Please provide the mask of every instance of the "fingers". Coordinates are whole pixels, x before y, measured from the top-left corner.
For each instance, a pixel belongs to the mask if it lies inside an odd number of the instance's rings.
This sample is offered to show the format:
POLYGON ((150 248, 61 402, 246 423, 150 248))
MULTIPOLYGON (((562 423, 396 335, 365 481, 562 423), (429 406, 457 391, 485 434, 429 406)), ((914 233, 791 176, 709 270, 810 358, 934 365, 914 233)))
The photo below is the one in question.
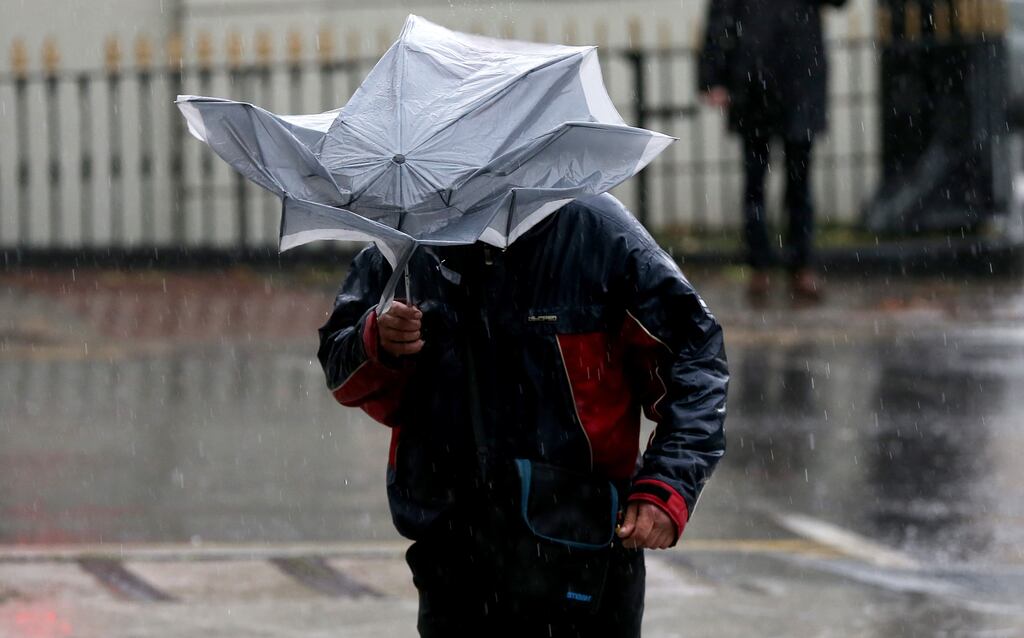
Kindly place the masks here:
POLYGON ((381 347, 390 354, 397 356, 416 354, 423 348, 424 343, 421 337, 421 326, 422 312, 414 306, 410 306, 395 300, 388 312, 378 318, 377 324, 380 343, 381 347))
POLYGON ((675 540, 675 528, 670 518, 657 506, 647 503, 631 503, 627 509, 625 520, 618 533, 625 547, 631 549, 666 549, 672 546, 675 540))
POLYGON ((624 539, 624 547, 631 549, 645 548, 650 533, 654 523, 653 519, 645 506, 632 503, 628 507, 625 521, 620 531, 620 537, 624 539))
POLYGON ((617 532, 620 538, 626 538, 632 534, 634 530, 637 514, 638 507, 636 503, 630 503, 627 507, 623 522, 620 526, 617 532))
POLYGON ((728 91, 725 87, 713 87, 703 94, 703 101, 710 106, 718 108, 724 108, 728 106, 730 102, 730 95, 728 91))
POLYGON ((406 343, 401 343, 382 340, 381 347, 389 353, 395 356, 413 355, 421 351, 424 345, 422 340, 406 343))
POLYGON ((418 320, 422 317, 422 313, 419 309, 412 305, 408 305, 396 300, 392 302, 391 307, 385 315, 386 316, 392 315, 398 318, 412 320, 418 320))
POLYGON ((665 529, 664 527, 658 526, 648 540, 647 547, 651 549, 665 549, 669 548, 674 540, 674 534, 672 529, 665 529))
POLYGON ((389 327, 385 325, 378 325, 378 331, 380 335, 382 343, 386 341, 401 343, 410 343, 419 340, 421 336, 419 328, 409 329, 397 329, 389 327))
POLYGON ((655 522, 649 507, 643 506, 639 506, 638 511, 636 529, 631 537, 636 547, 640 547, 647 548, 655 522))
POLYGON ((420 329, 422 312, 413 307, 407 307, 397 308, 398 302, 386 313, 377 319, 379 326, 402 331, 415 331, 420 329))

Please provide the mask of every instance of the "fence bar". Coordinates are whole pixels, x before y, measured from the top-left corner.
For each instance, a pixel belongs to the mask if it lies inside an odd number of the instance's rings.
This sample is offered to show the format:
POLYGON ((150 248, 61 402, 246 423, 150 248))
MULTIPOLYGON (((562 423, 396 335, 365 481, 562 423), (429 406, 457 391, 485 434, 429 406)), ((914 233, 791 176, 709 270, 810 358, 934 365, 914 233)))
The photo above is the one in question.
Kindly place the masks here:
POLYGON ((122 157, 123 153, 120 110, 122 73, 120 63, 120 47, 116 39, 110 38, 107 44, 106 58, 107 68, 108 114, 109 166, 110 211, 111 219, 111 235, 115 244, 120 245, 127 244, 124 229, 125 213, 123 203, 123 193, 122 174, 123 168, 122 157))
MULTIPOLYGON (((637 128, 647 128, 647 122, 645 66, 646 58, 641 50, 632 49, 625 53, 633 68, 635 120, 637 128)), ((637 204, 635 212, 637 217, 642 224, 647 225, 649 221, 649 172, 642 171, 635 177, 637 188, 637 204)))
MULTIPOLYGON (((247 101, 249 96, 248 69, 242 66, 243 46, 240 35, 234 31, 228 34, 227 49, 229 69, 229 85, 239 101, 247 101)), ((239 172, 233 170, 232 175, 235 203, 236 233, 236 246, 240 253, 243 253, 247 245, 249 235, 248 212, 248 192, 246 180, 239 172)))
POLYGON ((319 78, 321 89, 321 109, 326 111, 335 108, 334 74, 337 67, 333 59, 334 51, 333 33, 328 29, 324 28, 319 31, 317 38, 317 50, 319 62, 319 78))
POLYGON ((154 195, 153 168, 152 95, 151 87, 152 75, 148 70, 139 74, 139 133, 140 163, 139 167, 140 183, 140 193, 142 212, 142 242, 151 245, 156 245, 155 219, 154 219, 156 204, 154 195))
POLYGON ((27 101, 28 84, 26 76, 19 76, 15 81, 15 102, 17 129, 16 133, 18 154, 18 211, 19 223, 18 232, 19 242, 22 247, 27 247, 31 241, 31 181, 30 154, 28 106, 27 101))
POLYGON ((52 246, 61 244, 63 226, 62 222, 63 216, 61 208, 61 153, 59 95, 59 86, 57 72, 59 61, 59 54, 54 42, 49 39, 45 42, 43 53, 45 76, 45 93, 47 120, 48 177, 47 194, 49 209, 49 240, 52 246))
MULTIPOLYGON (((213 183, 214 173, 213 153, 205 150, 200 153, 200 170, 199 227, 201 235, 200 244, 209 246, 214 244, 213 191, 214 187, 213 183)), ((200 90, 203 95, 210 95, 212 86, 212 72, 210 68, 205 67, 199 71, 199 82, 200 90)))
MULTIPOLYGON (((865 203, 868 195, 867 172, 863 163, 867 159, 866 142, 867 129, 865 125, 866 115, 866 106, 863 94, 860 87, 864 76, 863 59, 863 46, 856 46, 854 50, 853 61, 851 65, 851 73, 854 83, 851 93, 845 96, 845 100, 850 103, 851 121, 849 125, 852 131, 850 152, 851 156, 850 169, 852 173, 851 183, 855 185, 854 191, 854 203, 858 205, 865 203), (854 112, 859 113, 859 118, 851 117, 854 112)), ((949 24, 947 16, 945 24, 949 24)))
MULTIPOLYGON (((170 119, 169 134, 169 151, 172 205, 171 212, 172 216, 171 225, 172 242, 177 245, 184 245, 186 233, 185 214, 186 209, 185 204, 186 192, 184 180, 184 160, 183 143, 188 134, 183 120, 176 107, 167 110, 170 119)), ((183 47, 180 35, 174 34, 169 39, 167 45, 168 62, 167 77, 171 95, 175 97, 182 94, 185 81, 183 58, 183 47)))
MULTIPOLYGON (((690 158, 688 167, 691 178, 691 204, 695 230, 702 231, 708 226, 708 216, 704 177, 707 165, 704 154, 704 139, 701 121, 704 117, 702 110, 697 110, 689 128, 690 134, 690 158)), ((699 71, 697 58, 694 54, 691 58, 693 77, 698 77, 699 71)))
POLYGON ((142 223, 141 235, 143 245, 156 246, 155 215, 156 202, 154 195, 153 172, 153 152, 152 83, 153 74, 151 69, 152 47, 147 38, 140 36, 136 43, 135 49, 138 81, 137 86, 139 117, 139 170, 142 223))
MULTIPOLYGON (((276 197, 270 197, 264 193, 261 198, 263 202, 262 227, 262 237, 275 237, 277 225, 275 221, 280 211, 281 204, 276 197)), ((258 70, 258 75, 262 90, 261 92, 265 104, 271 104, 273 97, 273 86, 269 67, 263 66, 258 70)))
POLYGON ((89 73, 80 73, 77 78, 77 89, 79 120, 78 124, 79 132, 80 159, 79 166, 79 212, 80 234, 83 245, 92 245, 98 242, 94 225, 93 204, 93 127, 91 103, 91 83, 89 73))
MULTIPOLYGON (((209 247, 214 245, 213 184, 214 163, 212 153, 204 149, 200 154, 199 217, 200 245, 209 247)), ((212 39, 209 33, 203 32, 198 35, 196 50, 199 68, 198 77, 199 90, 202 95, 210 95, 212 91, 212 64, 213 48, 212 39)))
MULTIPOLYGON (((660 72, 659 79, 661 84, 663 104, 670 105, 674 104, 674 78, 672 74, 673 67, 672 63, 673 57, 670 51, 671 34, 666 24, 662 26, 659 30, 659 49, 657 58, 660 72)), ((675 174, 676 167, 672 158, 675 154, 675 149, 670 146, 661 162, 660 172, 662 181, 663 199, 662 208, 673 205, 676 201, 676 183, 675 174)), ((665 121, 665 126, 673 122, 673 117, 669 116, 665 121)))
POLYGON ((304 102, 302 89, 303 87, 303 76, 301 63, 296 61, 290 64, 288 68, 289 86, 289 104, 290 112, 297 114, 304 112, 303 107, 304 102))
MULTIPOLYGON (((0 76, 0 86, 13 98, 7 116, 13 139, 0 161, 13 163, 16 177, 8 196, 16 210, 4 211, 4 248, 42 251, 59 247, 129 250, 136 247, 136 224, 142 225, 141 247, 147 249, 167 240, 159 214, 171 213, 170 240, 183 248, 207 248, 213 258, 236 258, 240 252, 254 257, 276 229, 279 206, 270 198, 256 198, 257 189, 236 173, 222 170, 214 152, 190 144, 183 119, 173 107, 154 114, 165 88, 172 94, 227 92, 229 96, 296 113, 335 107, 360 84, 373 59, 363 55, 364 36, 350 32, 339 53, 329 30, 322 29, 311 57, 301 32, 290 33, 282 51, 272 51, 267 33, 256 38, 257 59, 243 62, 240 37, 228 41, 228 64, 213 64, 213 46, 209 34, 198 34, 195 63, 185 65, 181 40, 173 36, 168 42, 166 62, 154 66, 148 42, 135 41, 135 65, 124 67, 118 41, 108 40, 104 68, 71 72, 57 70, 56 51, 49 51, 51 65, 29 73, 26 54, 15 49, 14 73, 0 76), (138 176, 142 207, 126 212, 129 179, 138 176), (67 137, 75 137, 80 150, 69 175, 62 157, 67 137), (138 110, 138 129, 124 127, 124 109, 138 110), (197 171, 186 173, 187 153, 196 152, 197 171), (79 203, 66 212, 62 207, 72 188, 79 203), (156 205, 156 193, 170 192, 172 205, 156 205), (76 214, 82 232, 79 244, 71 243, 76 214), (168 146, 161 146, 163 117, 168 117, 168 146), (95 203, 109 200, 109 224, 95 203), (77 109, 77 118, 65 119, 63 109, 77 109), (276 99, 275 88, 282 86, 289 96, 276 99), (109 196, 100 197, 99 175, 109 196), (189 221, 194 209, 202 218, 189 221), (40 227, 49 219, 48 233, 40 227), (78 131, 66 129, 74 121, 78 131), (225 76, 231 88, 221 86, 225 76)), ((709 187, 722 197, 721 216, 736 226, 735 187, 742 164, 730 139, 725 155, 710 147, 705 126, 719 122, 709 110, 698 110, 693 86, 680 86, 679 70, 688 73, 698 54, 692 43, 673 47, 672 34, 662 27, 657 48, 641 44, 637 27, 631 27, 629 47, 601 49, 606 75, 614 68, 623 81, 610 88, 624 114, 637 125, 690 137, 634 179, 630 204, 645 224, 691 225, 696 232, 711 230, 717 211, 708 204, 709 187), (713 172, 723 181, 712 186, 713 172), (665 212, 655 214, 655 201, 665 212)), ((867 37, 849 37, 836 47, 836 54, 850 56, 851 88, 833 96, 838 107, 851 109, 836 118, 835 125, 851 129, 838 153, 832 143, 816 161, 825 186, 820 203, 834 214, 849 215, 848 207, 868 194, 877 157, 866 137, 875 129, 865 127, 876 97, 875 87, 868 85, 873 41, 867 37), (838 184, 849 184, 850 196, 839 191, 838 184)), ((566 39, 574 40, 572 24, 565 27, 566 39)), ((332 254, 325 246, 308 254, 332 254)))
MULTIPOLYGON (((244 253, 248 245, 250 233, 248 216, 249 210, 248 184, 246 178, 238 172, 233 172, 232 176, 234 187, 236 227, 236 245, 240 253, 244 253)), ((231 82, 235 87, 243 83, 246 75, 244 71, 239 71, 231 82)))

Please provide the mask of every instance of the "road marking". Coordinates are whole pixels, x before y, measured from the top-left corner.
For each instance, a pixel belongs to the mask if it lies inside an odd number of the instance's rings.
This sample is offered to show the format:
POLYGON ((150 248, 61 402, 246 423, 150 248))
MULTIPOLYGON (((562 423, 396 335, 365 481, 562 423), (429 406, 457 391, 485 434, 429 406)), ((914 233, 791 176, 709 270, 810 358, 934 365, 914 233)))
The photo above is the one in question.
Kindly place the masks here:
POLYGON ((401 558, 410 545, 408 541, 391 541, 364 542, 242 543, 219 543, 89 544, 78 545, 26 546, 9 545, 0 547, 0 563, 77 562, 84 558, 105 558, 126 561, 171 562, 204 561, 239 561, 268 560, 274 558, 296 558, 313 555, 328 558, 336 557, 401 558))
POLYGON ((334 569, 321 557, 307 556, 292 558, 274 558, 269 560, 284 573, 291 577, 306 587, 323 595, 333 598, 353 598, 364 597, 379 598, 383 596, 380 592, 354 580, 347 575, 334 569))
POLYGON ((921 568, 921 564, 909 556, 856 533, 819 519, 803 515, 788 513, 772 513, 773 517, 782 527, 797 535, 833 549, 844 555, 877 567, 894 569, 916 570, 921 568))
POLYGON ((103 344, 89 345, 87 340, 83 342, 55 344, 20 344, 10 345, 0 349, 0 361, 27 361, 38 362, 61 361, 75 362, 80 361, 111 361, 148 356, 165 356, 174 352, 175 344, 163 342, 140 342, 136 344, 107 343, 103 344))
MULTIPOLYGON (((0 563, 46 563, 77 562, 83 559, 100 558, 124 561, 167 562, 212 561, 244 561, 299 558, 314 556, 326 559, 343 558, 375 558, 401 560, 410 545, 407 540, 369 542, 237 543, 98 544, 39 546, 0 546, 0 563)), ((848 554, 816 540, 804 538, 766 539, 688 539, 684 537, 675 551, 686 553, 778 553, 811 555, 819 557, 834 557, 848 554)))
POLYGON ((649 553, 645 558, 646 580, 645 590, 649 596, 666 596, 671 597, 708 595, 714 592, 714 586, 705 580, 701 579, 694 573, 687 570, 685 576, 682 571, 674 568, 670 562, 653 554, 649 553))
POLYGON ((122 600, 145 602, 168 602, 176 600, 169 595, 159 590, 129 570, 119 561, 107 558, 83 558, 78 561, 79 566, 85 571, 90 574, 106 589, 122 600))
POLYGON ((828 546, 815 541, 803 538, 771 539, 736 539, 720 540, 704 539, 688 540, 684 538, 678 546, 680 551, 684 553, 694 552, 709 553, 755 553, 774 554, 778 553, 811 555, 824 558, 837 557, 843 554, 828 546))
MULTIPOLYGON (((410 544, 407 540, 366 542, 230 543, 104 544, 33 546, 0 545, 0 563, 76 562, 84 558, 103 558, 127 561, 168 562, 185 561, 244 561, 315 556, 326 558, 369 558, 402 559, 410 544)), ((688 539, 684 538, 675 551, 690 552, 786 553, 809 554, 826 557, 846 554, 816 540, 803 538, 773 539, 688 539)))

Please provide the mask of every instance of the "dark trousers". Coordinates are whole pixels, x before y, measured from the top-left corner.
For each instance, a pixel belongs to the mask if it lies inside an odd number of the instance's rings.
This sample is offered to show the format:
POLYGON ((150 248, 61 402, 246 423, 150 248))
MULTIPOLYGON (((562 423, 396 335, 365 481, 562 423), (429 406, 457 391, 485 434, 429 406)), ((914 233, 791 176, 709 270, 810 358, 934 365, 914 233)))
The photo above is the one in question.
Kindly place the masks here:
MULTIPOLYGON (((785 163, 785 207, 789 217, 787 230, 784 262, 789 269, 795 271, 806 267, 811 263, 814 222, 814 214, 809 178, 812 150, 812 141, 784 141, 785 163)), ((770 138, 746 135, 743 139, 743 150, 745 181, 744 202, 744 227, 749 265, 758 270, 771 266, 776 260, 772 242, 769 238, 766 221, 765 192, 765 179, 770 163, 770 138)))
POLYGON ((539 611, 498 591, 491 575, 479 568, 480 561, 474 556, 465 535, 458 533, 415 542, 408 551, 407 558, 419 596, 418 630, 422 638, 449 638, 455 636, 485 636, 489 638, 582 638, 599 636, 610 638, 639 638, 644 601, 645 571, 642 552, 618 547, 614 550, 600 606, 595 613, 585 615, 539 611))

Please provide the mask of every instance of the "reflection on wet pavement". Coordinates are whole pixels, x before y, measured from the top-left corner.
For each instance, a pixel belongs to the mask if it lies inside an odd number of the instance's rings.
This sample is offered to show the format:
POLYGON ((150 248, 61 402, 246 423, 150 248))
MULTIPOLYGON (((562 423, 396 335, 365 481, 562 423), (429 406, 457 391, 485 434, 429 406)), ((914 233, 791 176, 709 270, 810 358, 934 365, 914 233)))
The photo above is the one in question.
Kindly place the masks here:
POLYGON ((731 399, 729 473, 742 472, 745 487, 770 502, 826 518, 894 546, 941 561, 981 559, 1024 562, 1024 498, 1018 488, 1024 475, 1007 450, 1024 449, 1024 434, 1019 427, 1024 381, 1024 344, 994 344, 975 335, 923 335, 897 344, 888 339, 849 345, 809 342, 775 348, 744 346, 730 350, 736 381, 731 399))
MULTIPOLYGON (((387 433, 360 413, 336 406, 324 387, 315 352, 315 331, 330 304, 334 286, 319 275, 236 273, 127 274, 71 271, 0 276, 0 544, 279 542, 396 541, 383 494, 387 433)), ((814 553, 785 549, 762 557, 779 568, 831 575, 884 592, 902 592, 1005 601, 1024 589, 1024 466, 1018 456, 1024 445, 1024 293, 1017 282, 831 281, 827 304, 795 310, 783 296, 756 310, 743 304, 740 285, 723 274, 699 273, 693 278, 724 325, 734 380, 730 396, 729 452, 673 560, 716 583, 714 553, 804 542, 786 517, 802 517, 873 542, 899 553, 911 565, 836 560, 836 556, 858 556, 856 549, 816 538, 814 553)), ((770 578, 746 575, 742 581, 761 593, 781 586, 770 578)), ((878 636, 904 632, 896 620, 878 636)), ((964 626, 962 605, 949 626, 964 626)), ((926 604, 913 606, 913 614, 930 614, 926 604)), ((932 615, 930 627, 941 626, 942 614, 932 615)))
POLYGON ((315 355, 315 331, 331 302, 332 291, 250 275, 124 275, 102 273, 52 274, 19 276, 7 281, 0 306, 11 320, 0 327, 0 461, 0 542, 38 543, 221 540, 285 540, 392 537, 382 486, 385 438, 382 427, 336 405, 326 391, 315 355), (170 329, 161 335, 148 323, 157 315, 170 329), (38 342, 7 338, 11 335, 42 335, 38 342))
MULTIPOLYGON (((392 537, 380 482, 386 435, 358 412, 336 406, 325 391, 315 356, 315 331, 330 303, 334 285, 315 279, 241 271, 227 274, 68 272, 6 274, 0 304, 11 318, 0 330, 0 468, 6 488, 0 495, 0 540, 21 542, 163 540, 282 540, 392 537)), ((952 282, 834 283, 825 306, 794 311, 784 302, 754 311, 738 300, 739 287, 717 275, 697 283, 726 327, 733 377, 729 416, 730 450, 715 483, 744 502, 820 516, 900 548, 943 560, 986 558, 1024 562, 1024 491, 1015 488, 1024 478, 1011 451, 1024 449, 1024 431, 1017 427, 1024 402, 1024 296, 1013 282, 990 287, 956 285, 952 282)), ((702 509, 719 510, 714 499, 705 499, 702 509)))

